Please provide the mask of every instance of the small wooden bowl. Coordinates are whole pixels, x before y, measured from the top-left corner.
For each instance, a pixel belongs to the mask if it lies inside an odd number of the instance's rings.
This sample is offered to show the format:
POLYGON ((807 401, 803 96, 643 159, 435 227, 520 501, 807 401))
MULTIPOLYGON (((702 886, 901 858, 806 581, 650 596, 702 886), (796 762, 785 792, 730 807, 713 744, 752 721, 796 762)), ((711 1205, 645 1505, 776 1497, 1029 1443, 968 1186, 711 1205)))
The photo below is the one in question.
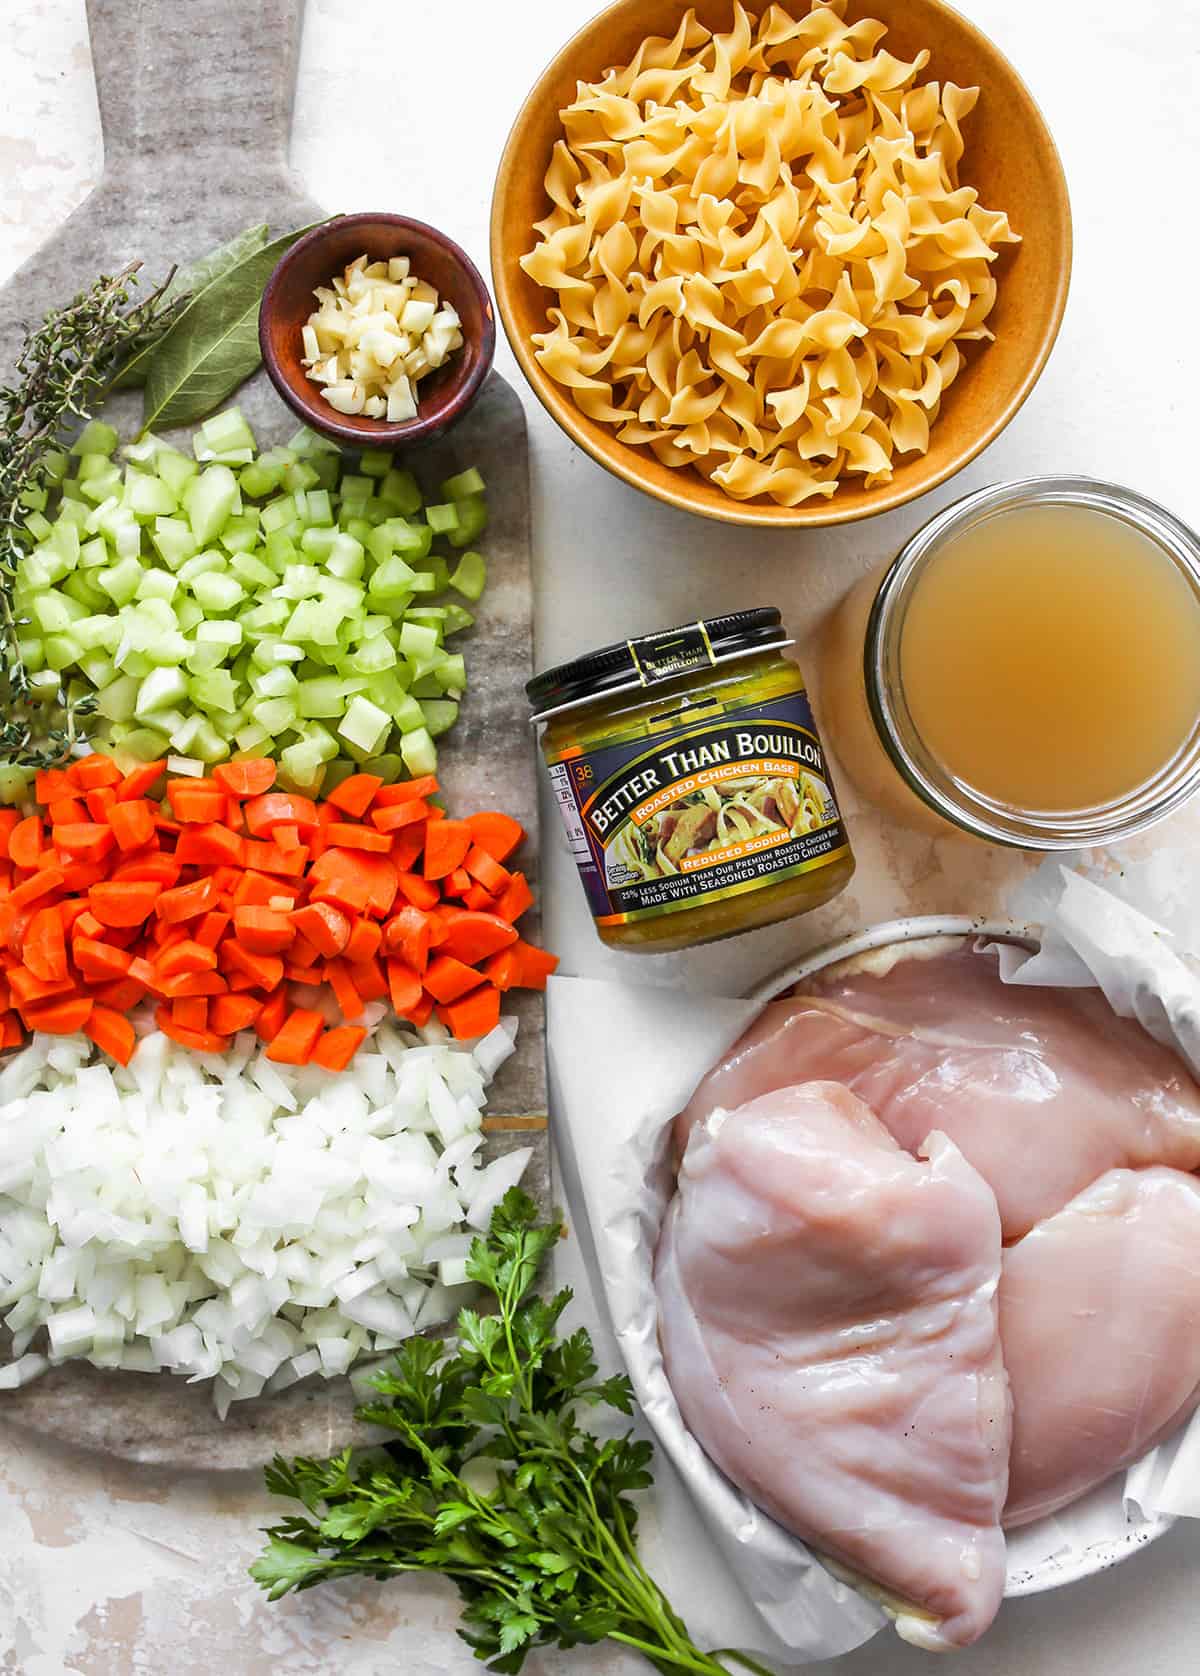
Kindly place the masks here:
MULTIPOLYGON (((890 482, 869 490, 851 478, 831 497, 790 508, 766 500, 737 501, 692 469, 667 468, 647 448, 621 443, 611 428, 588 419, 535 359, 532 334, 546 329, 551 294, 525 275, 518 262, 536 242, 532 226, 548 212, 544 175, 561 128, 559 113, 574 97, 577 80, 598 81, 609 66, 627 64, 646 36, 671 36, 689 7, 709 29, 729 28, 730 0, 616 0, 573 37, 540 76, 516 118, 499 166, 491 213, 492 276, 499 312, 517 360, 537 397, 569 436, 612 473, 668 504, 726 522, 771 527, 813 527, 852 521, 900 506, 945 481, 977 455, 1013 418, 1037 381, 1056 338, 1066 303, 1071 263, 1072 237, 1067 187, 1055 143, 1029 91, 1008 61, 978 29, 940 0, 849 0, 847 18, 875 17, 888 27, 884 47, 909 60, 924 46, 933 56, 922 77, 981 88, 979 103, 964 123, 966 150, 961 175, 989 208, 1006 211, 1023 241, 998 260, 999 295, 989 320, 996 342, 966 345, 967 364, 943 401, 926 455, 901 459, 890 482)), ((783 0, 785 10, 800 16, 810 8, 807 0, 783 0)), ((749 0, 750 12, 765 10, 766 0, 749 0)))
POLYGON ((460 246, 440 231, 417 220, 386 213, 358 213, 327 221, 298 240, 280 260, 265 288, 260 306, 259 335, 265 369, 279 394, 306 425, 340 444, 363 448, 394 448, 437 438, 463 416, 478 395, 494 359, 496 333, 492 303, 483 277, 460 246), (313 292, 365 252, 372 261, 408 256, 415 274, 434 286, 441 300, 451 303, 461 318, 464 343, 443 365, 423 378, 415 388, 418 417, 398 422, 340 413, 327 402, 302 365, 302 329, 316 306, 313 292))

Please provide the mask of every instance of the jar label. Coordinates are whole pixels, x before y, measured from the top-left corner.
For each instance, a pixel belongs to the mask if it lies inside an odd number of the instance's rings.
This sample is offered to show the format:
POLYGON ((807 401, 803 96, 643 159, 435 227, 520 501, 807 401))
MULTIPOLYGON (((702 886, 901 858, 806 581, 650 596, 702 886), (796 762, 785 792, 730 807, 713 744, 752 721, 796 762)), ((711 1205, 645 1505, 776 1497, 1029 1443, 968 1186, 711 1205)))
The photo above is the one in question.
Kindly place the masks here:
POLYGON ((678 714, 661 734, 564 754, 551 761, 551 780, 594 917, 601 924, 618 924, 729 897, 817 869, 848 853, 848 844, 806 692, 799 692, 725 712, 703 723, 678 714))
POLYGON ((652 682, 666 680, 706 666, 715 666, 716 660, 704 621, 695 624, 627 641, 627 645, 640 681, 643 686, 652 682))

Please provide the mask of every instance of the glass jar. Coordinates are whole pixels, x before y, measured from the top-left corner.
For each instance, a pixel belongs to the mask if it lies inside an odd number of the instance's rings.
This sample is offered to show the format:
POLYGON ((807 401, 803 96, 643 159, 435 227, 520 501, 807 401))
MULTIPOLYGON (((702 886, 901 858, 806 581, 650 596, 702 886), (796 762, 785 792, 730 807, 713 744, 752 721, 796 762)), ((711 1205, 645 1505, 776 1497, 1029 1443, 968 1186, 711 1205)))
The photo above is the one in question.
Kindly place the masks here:
MULTIPOLYGON (((954 563, 954 543, 976 535, 991 520, 1030 509, 1065 508, 1120 521, 1123 538, 1148 541, 1172 569, 1181 620, 1191 624, 1200 648, 1200 539, 1164 508, 1129 490, 1082 477, 1044 477, 985 488, 948 507, 916 533, 896 558, 855 585, 835 614, 822 641, 822 710, 836 734, 840 761, 867 797, 897 818, 935 834, 964 833, 997 844, 1046 851, 1112 843, 1130 837, 1180 807, 1200 785, 1200 701, 1168 758, 1139 782, 1079 807, 1020 807, 979 790, 933 749, 915 721, 904 677, 905 630, 914 604, 938 563, 954 563)), ((1144 659, 1141 686, 1127 693, 1127 714, 1136 718, 1156 677, 1152 649, 1144 659)), ((1012 685, 999 680, 993 697, 998 717, 1011 700, 1012 685)), ((1128 620, 1131 635, 1143 628, 1135 603, 1128 620)), ((1052 739, 1058 718, 1048 712, 1040 724, 1052 739)), ((1090 610, 1087 592, 1079 593, 1076 613, 1084 617, 1090 610)), ((1025 604, 1030 613, 1046 607, 1035 591, 1025 604)), ((1108 740, 1094 735, 1088 749, 1105 752, 1108 740)))
POLYGON ((790 645, 776 610, 760 609, 715 618, 603 648, 541 674, 527 686, 554 790, 599 936, 612 947, 652 953, 684 948, 770 924, 819 907, 844 890, 855 868, 800 670, 784 653, 790 645))

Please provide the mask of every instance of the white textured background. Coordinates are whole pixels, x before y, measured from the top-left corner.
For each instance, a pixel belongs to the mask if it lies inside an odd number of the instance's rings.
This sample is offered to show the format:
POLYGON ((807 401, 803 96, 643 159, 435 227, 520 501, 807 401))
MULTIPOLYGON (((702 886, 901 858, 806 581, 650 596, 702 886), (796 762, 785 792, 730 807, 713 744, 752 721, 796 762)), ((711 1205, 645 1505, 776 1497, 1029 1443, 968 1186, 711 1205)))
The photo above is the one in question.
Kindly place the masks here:
MULTIPOLYGON (((861 571, 888 554, 936 507, 980 482, 1047 471, 1081 471, 1126 481, 1200 524, 1200 479, 1195 466, 1200 358, 1195 299, 1200 260, 1200 4, 1185 0, 960 0, 1026 75, 1058 138, 1071 186, 1076 232, 1075 281, 1061 342, 1035 394, 1010 430, 951 486, 894 515, 825 535, 769 535, 700 523, 641 498, 569 446, 530 397, 540 647, 543 663, 612 638, 747 604, 778 603, 805 636, 861 571)), ((42 1450, 0 1427, 0 1671, 10 1676, 163 1676, 194 1672, 441 1676, 479 1668, 454 1638, 455 1596, 439 1586, 336 1587, 269 1608, 243 1575, 270 1505, 251 1478, 190 1480, 42 1450)), ((460 239, 487 271, 486 221, 493 167, 520 96, 557 45, 594 10, 591 0, 308 0, 291 155, 308 188, 330 209, 393 208, 436 222, 460 239)), ((1200 1528, 1187 1527, 1106 1577, 1006 1608, 983 1644, 954 1661, 963 1676, 1195 1676, 1200 1642, 1200 1528)), ((82 0, 2 0, 0 129, 0 278, 35 249, 99 179, 102 154, 82 0)), ((866 809, 852 818, 861 877, 840 910, 801 932, 808 944, 845 925, 908 908, 974 911, 989 904, 1013 868, 962 845, 897 838, 866 809)), ((728 990, 779 965, 801 935, 794 927, 743 940, 720 953, 641 963, 637 977, 728 990)), ((546 827, 552 934, 569 971, 611 974, 620 963, 593 941, 558 834, 546 827)), ((820 1676, 929 1676, 936 1661, 881 1638, 820 1676)), ((594 1653, 530 1661, 531 1676, 631 1676, 647 1667, 622 1655, 594 1653)), ((503 341, 497 365, 521 385, 503 341)))

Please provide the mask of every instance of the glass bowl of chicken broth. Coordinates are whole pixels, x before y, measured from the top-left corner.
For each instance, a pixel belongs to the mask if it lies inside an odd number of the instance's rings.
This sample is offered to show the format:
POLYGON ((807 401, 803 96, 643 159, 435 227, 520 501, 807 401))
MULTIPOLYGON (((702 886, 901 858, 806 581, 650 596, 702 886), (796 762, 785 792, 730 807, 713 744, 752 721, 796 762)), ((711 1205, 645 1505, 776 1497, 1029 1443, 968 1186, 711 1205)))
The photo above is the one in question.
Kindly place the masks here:
POLYGON ((997 844, 1047 851, 1121 841, 1178 809, 1200 786, 1200 538, 1169 511, 1128 489, 1081 477, 1045 477, 985 488, 944 510, 917 533, 888 566, 861 581, 834 615, 823 644, 823 716, 838 741, 845 769, 869 798, 903 821, 941 834, 954 829, 997 844))

